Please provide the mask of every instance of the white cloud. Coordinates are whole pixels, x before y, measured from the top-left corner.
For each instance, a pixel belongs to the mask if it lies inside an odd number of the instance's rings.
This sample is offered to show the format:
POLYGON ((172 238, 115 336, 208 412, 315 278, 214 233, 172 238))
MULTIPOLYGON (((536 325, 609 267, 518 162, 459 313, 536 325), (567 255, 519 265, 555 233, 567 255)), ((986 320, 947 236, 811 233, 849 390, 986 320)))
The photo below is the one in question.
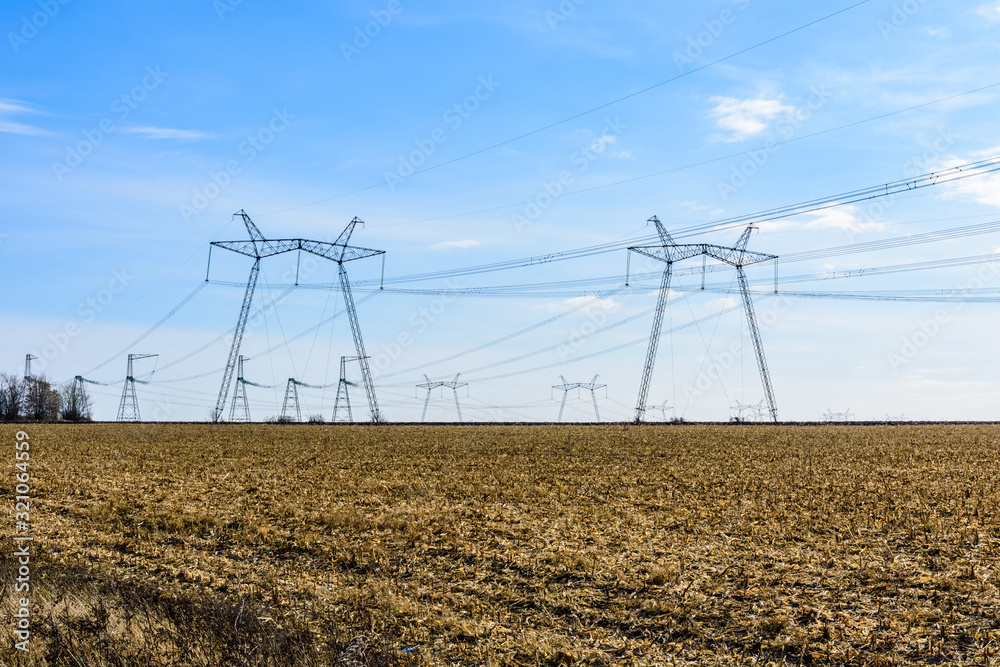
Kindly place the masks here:
MULTIPOLYGON (((971 200, 981 204, 1000 208, 1000 174, 994 173, 987 174, 944 184, 945 191, 939 196, 946 200, 971 200)), ((967 164, 970 160, 952 157, 947 160, 937 169, 938 171, 967 164)), ((972 152, 971 156, 977 158, 991 157, 1000 153, 1000 146, 988 149, 972 152)))
POLYGON ((457 248, 464 249, 481 245, 480 241, 472 240, 460 240, 458 241, 449 241, 437 243, 431 246, 432 248, 439 249, 457 248))
POLYGON ((997 2, 983 5, 978 8, 978 13, 989 21, 1000 21, 1000 1, 997 2))
POLYGON ((622 302, 617 301, 610 297, 604 298, 599 298, 594 295, 588 295, 586 296, 569 298, 564 302, 566 306, 575 307, 583 305, 585 313, 592 310, 597 309, 608 311, 614 311, 622 305, 622 302))
POLYGON ((189 141, 214 138, 216 134, 189 130, 169 128, 164 128, 144 126, 123 127, 123 132, 129 134, 135 134, 150 139, 175 139, 189 141))
POLYGON ((715 141, 733 142, 742 141, 766 131, 769 122, 780 115, 796 113, 796 108, 782 103, 779 99, 740 99, 729 97, 714 97, 709 100, 717 105, 709 112, 719 127, 730 132, 729 136, 715 135, 711 139, 715 141))
POLYGON ((852 205, 845 205, 837 207, 806 213, 784 221, 776 221, 757 223, 762 231, 780 231, 810 229, 816 230, 823 229, 845 230, 855 234, 873 231, 882 231, 887 227, 884 223, 873 221, 866 222, 861 219, 858 206, 852 205))
POLYGON ((0 133, 6 133, 33 136, 46 136, 52 134, 46 130, 29 125, 8 120, 8 116, 39 113, 26 103, 15 100, 5 99, 0 99, 0 133))

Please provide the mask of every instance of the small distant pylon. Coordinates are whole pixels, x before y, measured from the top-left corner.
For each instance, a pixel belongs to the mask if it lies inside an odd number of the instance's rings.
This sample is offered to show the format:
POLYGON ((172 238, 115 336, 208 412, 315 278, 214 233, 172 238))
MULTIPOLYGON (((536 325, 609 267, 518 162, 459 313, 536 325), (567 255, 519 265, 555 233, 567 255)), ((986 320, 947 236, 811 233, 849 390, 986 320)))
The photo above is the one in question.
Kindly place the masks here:
POLYGON ((26 355, 25 361, 24 380, 27 382, 32 379, 31 364, 32 360, 37 360, 38 357, 30 353, 26 355))
POLYGON ((299 382, 294 378, 289 378, 287 384, 282 409, 281 417, 282 421, 291 421, 300 422, 302 421, 297 388, 299 382), (295 416, 293 420, 289 413, 290 406, 294 410, 295 416))
POLYGON ((416 385, 417 388, 423 388, 427 390, 427 393, 422 413, 421 422, 425 420, 427 410, 432 390, 436 388, 449 388, 453 389, 458 421, 461 424, 462 419, 457 389, 468 386, 469 382, 459 382, 458 379, 461 373, 457 373, 452 381, 446 381, 432 382, 427 375, 424 375, 426 383, 416 385))
POLYGON ((665 422, 669 421, 667 417, 667 412, 669 411, 673 412, 674 408, 670 405, 668 400, 664 400, 662 404, 645 405, 643 409, 643 414, 652 411, 657 410, 661 412, 662 421, 665 422))
POLYGON ((141 420, 136 394, 135 385, 137 382, 141 384, 148 384, 148 381, 137 380, 133 374, 133 362, 142 359, 159 357, 157 354, 128 354, 127 375, 125 381, 117 419, 118 422, 140 422, 141 420))
POLYGON ((230 422, 250 422, 251 420, 246 389, 246 381, 244 377, 244 358, 241 354, 238 359, 238 373, 235 391, 231 408, 230 417, 230 422))
POLYGON ((579 394, 579 390, 589 390, 592 395, 592 399, 595 412, 596 421, 600 422, 600 418, 598 406, 596 398, 596 390, 602 388, 606 388, 607 384, 597 384, 596 382, 599 375, 595 375, 589 383, 570 383, 566 381, 565 377, 559 376, 563 383, 560 385, 553 385, 552 390, 561 390, 564 392, 557 421, 561 422, 568 394, 572 389, 577 389, 579 394))
POLYGON ((360 361, 362 358, 355 356, 342 356, 340 362, 340 375, 338 383, 338 389, 333 413, 332 422, 344 421, 338 418, 342 411, 346 411, 347 417, 346 422, 353 423, 353 419, 350 402, 348 387, 353 386, 357 386, 356 383, 349 381, 346 376, 346 366, 348 362, 360 361))

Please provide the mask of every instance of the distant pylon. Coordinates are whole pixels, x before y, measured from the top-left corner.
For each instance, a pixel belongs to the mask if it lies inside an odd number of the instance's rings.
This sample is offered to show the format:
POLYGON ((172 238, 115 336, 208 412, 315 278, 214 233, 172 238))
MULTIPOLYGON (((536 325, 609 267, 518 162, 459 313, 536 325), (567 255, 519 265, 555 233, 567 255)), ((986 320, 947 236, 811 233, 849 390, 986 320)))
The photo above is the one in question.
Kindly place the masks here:
POLYGON ((338 389, 333 414, 332 421, 337 422, 340 411, 346 411, 347 417, 346 421, 353 423, 353 419, 348 389, 349 386, 358 386, 346 378, 346 363, 361 360, 356 356, 342 356, 340 362, 340 375, 338 383, 338 389))
POLYGON ((251 420, 246 389, 246 381, 244 377, 244 358, 241 354, 238 358, 238 372, 234 396, 231 408, 230 417, 230 422, 250 422, 251 420))
POLYGON ((302 422, 297 387, 299 383, 293 378, 289 378, 287 384, 282 409, 281 417, 282 421, 292 420, 289 414, 289 408, 293 409, 295 413, 295 417, 293 421, 298 422, 302 422))
POLYGON ((30 381, 32 377, 31 368, 31 362, 38 359, 35 355, 29 353, 26 356, 25 362, 24 381, 30 381))
POLYGON ((432 390, 435 388, 450 388, 453 390, 458 420, 461 424, 462 419, 457 389, 468 386, 469 382, 459 382, 458 379, 461 373, 457 373, 452 381, 448 381, 432 382, 427 375, 424 375, 426 382, 415 386, 418 388, 423 388, 427 390, 425 401, 421 418, 422 423, 425 419, 427 410, 432 390))
POLYGON ((560 385, 553 385, 552 390, 562 390, 564 393, 560 407, 559 414, 557 421, 561 422, 567 398, 569 392, 574 389, 581 390, 585 389, 591 391, 596 420, 600 423, 600 418, 598 406, 596 398, 596 390, 602 388, 606 388, 607 384, 597 384, 596 381, 599 375, 595 375, 589 383, 569 383, 563 376, 559 376, 563 383, 560 385))
POLYGON ((140 422, 141 420, 135 388, 135 383, 148 384, 148 381, 136 380, 133 374, 133 362, 136 360, 158 357, 158 354, 128 354, 127 375, 124 385, 117 420, 119 422, 140 422))
POLYGON ((673 406, 670 406, 668 401, 664 400, 663 404, 655 405, 646 405, 643 410, 643 413, 656 410, 661 411, 662 421, 668 421, 667 416, 667 410, 673 411, 674 410, 673 406))

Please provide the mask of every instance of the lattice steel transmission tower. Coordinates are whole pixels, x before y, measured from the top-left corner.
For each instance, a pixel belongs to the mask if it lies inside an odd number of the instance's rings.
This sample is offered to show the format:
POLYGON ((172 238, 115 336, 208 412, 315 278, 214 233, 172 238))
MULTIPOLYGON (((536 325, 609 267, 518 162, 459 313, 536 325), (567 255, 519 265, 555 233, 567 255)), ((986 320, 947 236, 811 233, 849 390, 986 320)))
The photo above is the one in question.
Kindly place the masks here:
POLYGON ((670 405, 668 400, 664 400, 662 404, 656 405, 658 404, 648 405, 644 406, 643 413, 651 411, 657 410, 661 411, 662 421, 667 423, 667 411, 672 411, 675 409, 670 405))
POLYGON ((347 362, 360 361, 359 357, 345 356, 340 357, 340 374, 338 382, 338 389, 332 419, 333 422, 337 422, 339 412, 346 409, 347 417, 346 421, 353 423, 353 419, 349 396, 348 387, 357 385, 346 378, 346 366, 347 362))
POLYGON ((31 367, 31 362, 38 359, 38 357, 30 353, 26 354, 25 363, 24 378, 25 382, 30 382, 32 378, 31 367))
POLYGON ((250 237, 249 241, 216 241, 212 245, 254 258, 244 297, 213 417, 218 422, 222 415, 237 362, 262 259, 293 251, 305 251, 337 263, 340 283, 349 317, 355 348, 361 364, 362 378, 368 400, 372 422, 382 421, 362 337, 345 263, 378 255, 384 256, 385 251, 349 246, 348 242, 356 226, 365 224, 356 217, 347 225, 335 242, 331 243, 302 239, 265 239, 262 234, 245 211, 241 210, 233 216, 241 218, 250 237))
POLYGON ((561 422, 563 415, 566 402, 569 392, 574 389, 578 389, 578 398, 580 390, 590 390, 592 397, 596 420, 600 423, 600 418, 596 394, 596 389, 606 388, 607 384, 597 384, 596 382, 599 375, 595 375, 593 379, 588 383, 568 383, 564 377, 560 375, 562 381, 562 385, 553 385, 551 390, 561 390, 564 392, 560 407, 559 414, 557 421, 561 422))
POLYGON ((302 422, 298 391, 299 382, 293 378, 289 378, 287 382, 286 390, 283 402, 281 417, 281 421, 292 421, 289 411, 290 408, 294 410, 295 415, 294 422, 302 422))
POLYGON ((127 375, 125 380, 117 418, 117 422, 140 422, 141 420, 135 388, 135 383, 144 384, 148 384, 148 381, 138 380, 134 377, 133 370, 133 361, 158 357, 158 354, 128 354, 127 375))
POLYGON ((459 382, 458 379, 461 373, 457 373, 452 381, 445 381, 437 382, 431 381, 427 375, 424 375, 426 383, 416 385, 417 388, 423 388, 427 390, 425 401, 421 418, 422 423, 425 419, 427 410, 432 390, 436 388, 449 388, 453 390, 458 422, 461 423, 462 419, 457 389, 469 386, 469 382, 459 382))
POLYGON ((230 414, 230 422, 251 422, 247 395, 246 392, 246 381, 244 377, 244 358, 241 354, 238 358, 238 367, 236 383, 230 414))
POLYGON ((709 244, 676 244, 657 217, 653 216, 647 221, 654 224, 660 239, 659 245, 629 247, 629 250, 666 263, 662 276, 653 323, 636 405, 635 422, 641 422, 648 393, 668 295, 673 266, 675 262, 699 256, 710 257, 736 268, 746 315, 754 345, 755 353, 770 416, 776 423, 777 419, 777 409, 747 280, 743 266, 775 260, 778 256, 745 250, 754 225, 748 226, 732 248, 709 244))

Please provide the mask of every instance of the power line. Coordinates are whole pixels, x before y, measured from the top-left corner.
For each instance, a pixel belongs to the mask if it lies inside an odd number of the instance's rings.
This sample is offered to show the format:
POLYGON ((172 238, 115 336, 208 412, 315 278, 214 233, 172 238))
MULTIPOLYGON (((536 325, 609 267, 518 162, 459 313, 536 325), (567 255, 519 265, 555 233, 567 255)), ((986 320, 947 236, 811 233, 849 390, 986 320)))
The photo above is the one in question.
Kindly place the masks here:
MULTIPOLYGON (((410 177, 438 169, 535 135, 648 92, 744 54, 835 17, 870 1, 863 0, 854 4, 755 44, 657 83, 530 131, 443 162, 414 171, 410 177)), ((360 193, 385 185, 384 180, 367 186, 312 202, 267 213, 261 215, 270 215, 292 211, 360 193)))

